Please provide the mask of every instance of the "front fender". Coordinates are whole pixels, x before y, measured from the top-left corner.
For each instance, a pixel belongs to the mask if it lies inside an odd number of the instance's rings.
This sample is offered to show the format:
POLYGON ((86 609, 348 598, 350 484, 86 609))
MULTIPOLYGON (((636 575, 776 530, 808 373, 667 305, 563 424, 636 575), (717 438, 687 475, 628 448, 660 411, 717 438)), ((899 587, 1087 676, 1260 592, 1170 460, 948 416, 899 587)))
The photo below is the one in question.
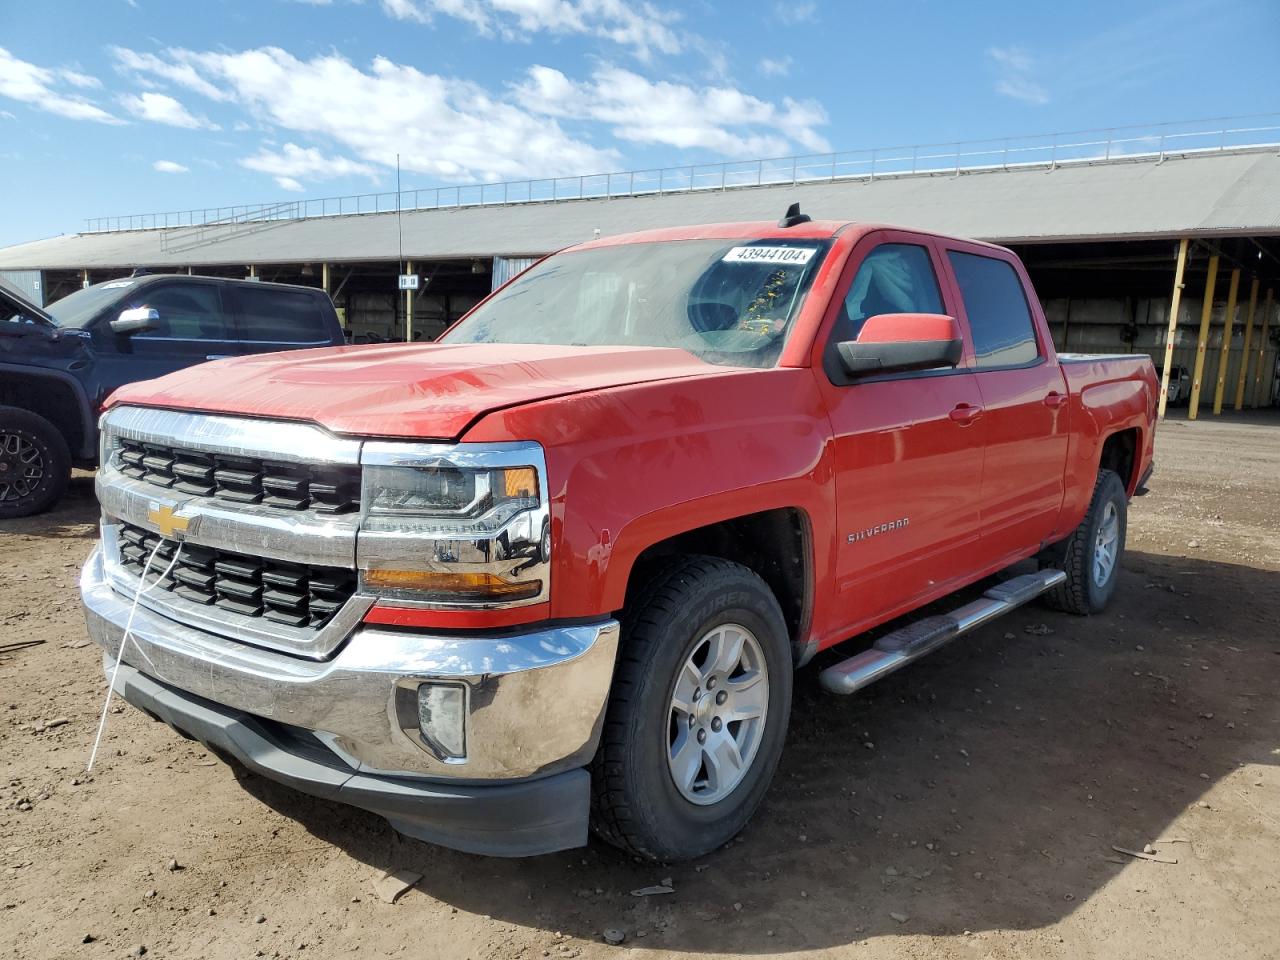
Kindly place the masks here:
POLYGON ((835 528, 829 422, 809 369, 713 370, 706 376, 649 383, 559 398, 490 414, 465 435, 468 441, 536 439, 546 450, 552 506, 553 560, 550 615, 564 618, 597 616, 621 609, 634 562, 645 549, 670 537, 724 520, 778 508, 803 510, 815 532, 811 583, 828 581, 833 559, 833 540, 820 533, 835 528))

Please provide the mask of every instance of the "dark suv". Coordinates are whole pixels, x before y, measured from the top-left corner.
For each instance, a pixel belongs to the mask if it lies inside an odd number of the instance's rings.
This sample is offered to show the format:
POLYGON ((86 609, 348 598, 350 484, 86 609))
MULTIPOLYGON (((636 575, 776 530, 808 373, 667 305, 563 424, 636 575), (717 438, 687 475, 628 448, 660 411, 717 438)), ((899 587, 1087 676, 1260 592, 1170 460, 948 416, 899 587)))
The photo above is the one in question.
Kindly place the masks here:
POLYGON ((323 291, 308 287, 182 275, 148 275, 93 284, 41 310, 0 280, 0 519, 30 515, 51 506, 64 492, 72 466, 94 467, 98 458, 97 415, 106 396, 125 383, 149 379, 213 359, 255 353, 343 344, 343 332, 330 298, 323 291))

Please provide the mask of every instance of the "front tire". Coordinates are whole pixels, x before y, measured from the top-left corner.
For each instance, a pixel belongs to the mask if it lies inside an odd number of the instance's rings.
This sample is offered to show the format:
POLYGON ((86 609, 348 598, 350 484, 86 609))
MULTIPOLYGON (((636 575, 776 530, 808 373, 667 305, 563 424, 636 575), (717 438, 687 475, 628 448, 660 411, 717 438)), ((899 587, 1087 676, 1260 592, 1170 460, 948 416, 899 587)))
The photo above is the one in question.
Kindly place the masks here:
POLYGON ((793 667, 787 630, 778 602, 765 583, 750 569, 717 557, 677 557, 635 597, 623 618, 623 636, 600 748, 592 765, 593 799, 592 826, 604 839, 637 856, 656 861, 676 861, 698 857, 728 842, 743 828, 765 795, 780 757, 790 711, 793 667))
POLYGON ((0 519, 18 518, 38 513, 52 506, 65 492, 71 474, 71 457, 66 441, 54 425, 38 415, 16 407, 0 406, 0 519))
POLYGON ((1052 608, 1080 615, 1102 612, 1115 590, 1124 549, 1127 529, 1127 492, 1119 476, 1113 470, 1099 470, 1089 509, 1084 519, 1068 539, 1057 547, 1058 555, 1047 565, 1063 569, 1068 578, 1043 596, 1052 608))

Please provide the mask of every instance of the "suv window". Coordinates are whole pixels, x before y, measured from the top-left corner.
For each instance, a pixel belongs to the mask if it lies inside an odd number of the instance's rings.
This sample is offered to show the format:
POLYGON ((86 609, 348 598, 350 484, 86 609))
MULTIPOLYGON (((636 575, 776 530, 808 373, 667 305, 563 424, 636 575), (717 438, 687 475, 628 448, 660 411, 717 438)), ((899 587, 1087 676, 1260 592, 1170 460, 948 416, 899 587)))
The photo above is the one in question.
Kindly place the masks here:
POLYGON ((145 287, 130 299, 127 305, 133 307, 151 307, 158 311, 160 319, 154 328, 139 335, 139 338, 229 341, 236 339, 231 323, 223 311, 218 289, 215 285, 177 282, 145 287))
POLYGON ((974 345, 976 364, 979 368, 1018 365, 1032 362, 1040 356, 1033 323, 1023 286, 1013 267, 1005 260, 948 250, 948 255, 960 289, 974 345))
POLYGON ((861 263, 845 298, 833 332, 832 343, 856 339, 867 319, 876 315, 890 313, 943 313, 943 306, 940 291, 927 248, 913 244, 885 243, 872 250, 861 263))
POLYGON ((307 343, 328 342, 329 336, 318 298, 312 292, 283 290, 245 285, 231 288, 239 317, 242 340, 252 342, 285 343, 307 343))

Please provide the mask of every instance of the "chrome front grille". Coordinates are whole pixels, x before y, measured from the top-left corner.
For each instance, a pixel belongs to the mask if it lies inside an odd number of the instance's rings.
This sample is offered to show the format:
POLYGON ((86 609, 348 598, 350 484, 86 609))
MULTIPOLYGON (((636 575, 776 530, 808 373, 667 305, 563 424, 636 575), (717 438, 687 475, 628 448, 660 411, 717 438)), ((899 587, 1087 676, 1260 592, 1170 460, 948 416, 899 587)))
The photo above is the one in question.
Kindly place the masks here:
MULTIPOLYGON (((219 608, 246 618, 261 618, 290 626, 319 630, 331 620, 356 591, 355 572, 340 568, 286 562, 183 542, 177 563, 155 589, 169 592, 189 602, 219 608)), ((131 575, 140 576, 160 536, 128 523, 120 523, 118 537, 120 566, 131 575)), ((148 583, 169 566, 178 543, 166 539, 157 551, 148 576, 148 583)))
POLYGON ((359 466, 276 462, 267 459, 191 449, 121 436, 115 445, 119 471, 124 475, 161 487, 192 495, 295 511, 313 510, 319 513, 338 514, 354 513, 360 506, 360 470, 359 466))

